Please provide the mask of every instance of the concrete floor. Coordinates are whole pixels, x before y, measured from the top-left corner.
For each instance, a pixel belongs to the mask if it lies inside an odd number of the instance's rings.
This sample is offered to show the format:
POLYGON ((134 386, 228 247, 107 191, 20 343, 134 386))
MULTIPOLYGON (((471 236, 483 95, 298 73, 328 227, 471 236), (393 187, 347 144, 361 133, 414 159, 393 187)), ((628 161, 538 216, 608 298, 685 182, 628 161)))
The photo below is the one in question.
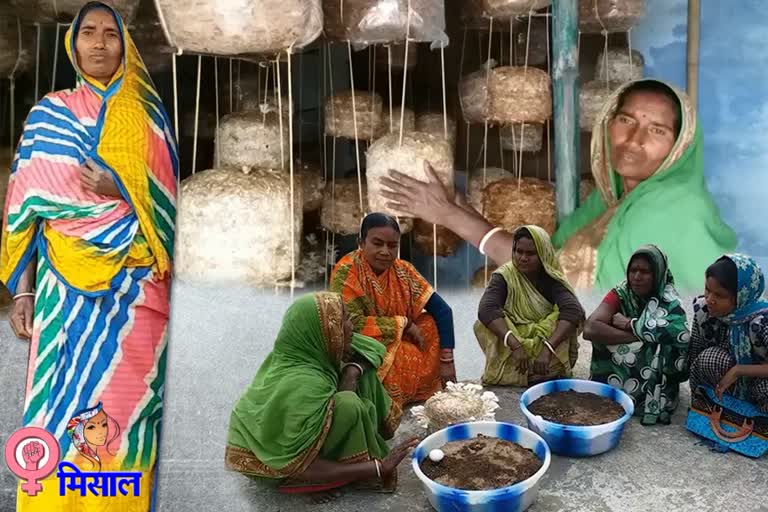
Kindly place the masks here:
MULTIPOLYGON (((303 498, 281 496, 242 476, 224 470, 223 459, 229 411, 269 351, 285 308, 291 302, 287 292, 279 295, 244 289, 206 289, 179 282, 174 289, 163 439, 161 447, 159 510, 166 512, 211 511, 219 510, 272 512, 310 510, 316 507, 303 498)), ((768 511, 764 495, 768 485, 768 461, 712 452, 684 429, 685 408, 681 407, 671 426, 645 427, 631 421, 617 450, 591 459, 554 458, 532 512, 556 511, 621 512, 658 510, 683 511, 737 510, 741 512, 768 511)), ((15 340, 5 320, 0 322, 0 444, 16 429, 20 418, 27 351, 26 343, 15 340)), ((411 468, 405 463, 400 470, 400 486, 396 494, 350 493, 323 507, 329 511, 431 511, 411 468)), ((457 338, 456 360, 459 380, 477 379, 482 372, 483 358, 471 332, 480 292, 441 292, 454 309, 457 338)), ((511 389, 495 389, 502 401, 496 418, 524 425, 518 404, 519 392, 511 389)), ((0 511, 13 510, 16 481, 3 465, 0 475, 0 511)), ((587 377, 590 347, 582 342, 576 377, 587 377)), ((421 433, 416 425, 407 417, 395 440, 421 433)), ((597 304, 595 299, 584 298, 585 309, 590 310, 597 304)), ((688 404, 689 392, 686 386, 682 394, 682 404, 688 404)))

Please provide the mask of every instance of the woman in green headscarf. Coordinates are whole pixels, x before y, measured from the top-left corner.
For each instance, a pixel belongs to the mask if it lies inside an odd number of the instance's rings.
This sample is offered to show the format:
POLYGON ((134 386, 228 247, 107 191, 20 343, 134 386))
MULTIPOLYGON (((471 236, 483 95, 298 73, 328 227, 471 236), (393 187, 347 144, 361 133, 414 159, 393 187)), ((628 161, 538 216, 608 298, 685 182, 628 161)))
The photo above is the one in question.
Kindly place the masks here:
POLYGON ((525 386, 548 379, 570 376, 578 354, 578 330, 584 320, 584 312, 563 274, 546 230, 536 226, 528 225, 518 228, 513 235, 514 242, 513 259, 494 272, 478 308, 478 321, 475 325, 475 335, 486 357, 483 383, 487 385, 504 385, 525 386))
MULTIPOLYGON (((712 260, 736 248, 736 235, 723 221, 704 181, 702 133, 697 121, 694 107, 684 94, 659 81, 646 79, 627 83, 616 90, 605 104, 593 130, 591 148, 591 168, 597 188, 578 209, 561 223, 552 239, 555 248, 562 248, 560 259, 568 281, 577 289, 607 290, 623 278, 625 263, 637 246, 655 242, 666 249, 671 264, 677 271, 678 285, 685 290, 699 289, 702 274, 712 260)), ((512 245, 512 235, 494 228, 476 212, 448 196, 431 171, 429 183, 420 182, 392 170, 392 179, 384 178, 384 195, 393 201, 388 205, 395 211, 444 226, 478 247, 500 265, 508 261, 512 245)))
POLYGON ((361 481, 380 481, 385 490, 393 490, 396 484, 396 469, 415 442, 411 440, 389 451, 385 441, 394 435, 402 412, 390 399, 377 377, 376 368, 383 362, 385 348, 375 340, 352 332, 352 326, 339 294, 319 293, 300 298, 287 311, 273 349, 232 411, 225 457, 227 468, 248 475, 280 481, 282 492, 318 492, 361 481))
POLYGON ((591 378, 623 390, 630 395, 635 405, 635 411, 644 425, 669 424, 679 401, 679 384, 688 380, 687 354, 690 335, 686 323, 686 314, 682 307, 665 254, 655 245, 645 245, 633 253, 626 268, 626 278, 617 286, 611 290, 585 324, 584 338, 592 342, 591 378))

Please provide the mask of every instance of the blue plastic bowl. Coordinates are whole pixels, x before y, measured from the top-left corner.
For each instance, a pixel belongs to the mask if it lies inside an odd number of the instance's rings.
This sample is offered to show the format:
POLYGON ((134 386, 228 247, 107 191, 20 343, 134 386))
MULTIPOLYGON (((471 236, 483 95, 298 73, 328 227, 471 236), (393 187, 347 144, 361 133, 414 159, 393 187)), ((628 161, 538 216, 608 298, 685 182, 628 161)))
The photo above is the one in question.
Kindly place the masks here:
POLYGON ((541 383, 530 388, 521 396, 520 404, 530 429, 542 436, 555 454, 573 457, 584 457, 596 455, 609 451, 617 446, 623 433, 626 422, 631 418, 634 411, 634 405, 631 398, 624 392, 605 384, 587 380, 571 379, 562 379, 541 383), (569 390, 592 393, 609 398, 623 406, 625 415, 613 422, 595 426, 576 426, 564 425, 548 421, 530 412, 528 406, 537 399, 548 394, 569 390))
POLYGON ((412 457, 413 469, 423 486, 431 505, 439 512, 520 512, 525 510, 535 502, 538 492, 539 482, 549 468, 551 456, 548 446, 540 436, 520 426, 501 422, 470 422, 451 426, 434 433, 422 441, 416 448, 412 457), (538 472, 528 479, 511 486, 485 491, 473 491, 456 489, 442 485, 430 479, 421 471, 420 464, 428 455, 431 450, 440 448, 448 442, 470 439, 478 436, 478 434, 510 441, 532 450, 543 463, 538 472))

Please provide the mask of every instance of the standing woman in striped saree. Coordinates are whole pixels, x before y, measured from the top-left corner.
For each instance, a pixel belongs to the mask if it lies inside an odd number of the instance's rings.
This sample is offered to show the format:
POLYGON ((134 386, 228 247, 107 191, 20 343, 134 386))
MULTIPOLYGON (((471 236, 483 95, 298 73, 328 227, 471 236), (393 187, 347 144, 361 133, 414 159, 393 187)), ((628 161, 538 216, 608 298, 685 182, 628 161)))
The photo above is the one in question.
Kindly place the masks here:
POLYGON ((78 75, 77 88, 48 94, 30 110, 12 167, 5 210, 0 263, 0 278, 15 297, 10 323, 17 336, 31 341, 23 425, 42 427, 52 433, 61 445, 62 459, 73 463, 82 471, 141 471, 139 495, 100 497, 71 490, 60 497, 55 473, 43 481, 44 491, 33 498, 18 491, 18 511, 82 511, 143 512, 149 510, 154 494, 156 460, 161 423, 178 162, 175 138, 162 102, 118 12, 100 2, 90 2, 78 13, 65 37, 66 51, 78 75))

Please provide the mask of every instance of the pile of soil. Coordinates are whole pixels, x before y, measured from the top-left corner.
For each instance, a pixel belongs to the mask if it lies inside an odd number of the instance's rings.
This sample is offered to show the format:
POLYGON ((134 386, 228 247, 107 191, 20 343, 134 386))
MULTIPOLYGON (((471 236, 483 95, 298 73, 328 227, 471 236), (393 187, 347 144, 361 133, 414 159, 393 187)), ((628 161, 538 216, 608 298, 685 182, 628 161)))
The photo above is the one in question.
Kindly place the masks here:
POLYGON ((441 449, 446 456, 439 462, 434 462, 427 456, 421 463, 420 468, 425 475, 432 480, 446 486, 458 489, 475 491, 496 489, 512 485, 531 477, 541 468, 542 462, 532 451, 512 442, 493 437, 480 435, 476 438, 446 443, 441 449))
POLYGON ((587 392, 579 392, 568 390, 553 393, 540 397, 528 406, 528 410, 535 415, 542 416, 545 420, 559 424, 577 426, 594 426, 612 422, 624 416, 625 410, 621 405, 608 398, 587 392))

